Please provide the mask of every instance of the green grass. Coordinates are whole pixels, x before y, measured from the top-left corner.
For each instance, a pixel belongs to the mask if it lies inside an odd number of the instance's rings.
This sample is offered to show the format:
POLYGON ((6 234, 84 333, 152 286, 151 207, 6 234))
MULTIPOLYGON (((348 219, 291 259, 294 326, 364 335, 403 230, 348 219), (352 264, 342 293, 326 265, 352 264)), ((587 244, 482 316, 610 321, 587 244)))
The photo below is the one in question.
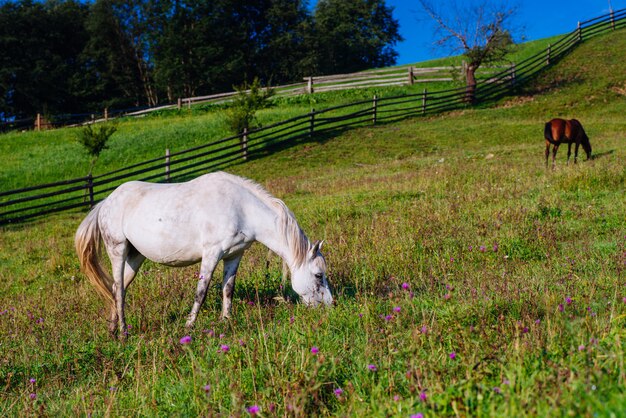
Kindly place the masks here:
MULTIPOLYGON (((108 338, 103 303, 79 271, 72 236, 84 214, 60 215, 0 230, 0 416, 89 415, 100 416, 245 416, 247 406, 258 405, 263 416, 435 416, 620 416, 626 414, 624 347, 626 319, 624 189, 625 175, 623 69, 621 53, 626 47, 622 33, 587 42, 516 97, 504 100, 494 108, 458 111, 445 115, 347 131, 335 138, 305 143, 229 170, 257 180, 288 204, 311 239, 326 239, 324 250, 338 305, 332 309, 312 310, 295 303, 278 303, 281 263, 260 246, 253 247, 241 262, 232 321, 220 322, 220 292, 213 288, 192 332, 184 330, 185 317, 192 305, 197 267, 173 269, 147 263, 128 291, 127 316, 132 332, 126 345, 108 338), (578 117, 589 134, 596 159, 565 166, 566 149, 559 152, 556 171, 544 169, 542 124, 553 116, 578 117), (184 347, 178 340, 189 333, 194 340, 184 347)), ((131 158, 122 141, 130 137, 148 153, 149 144, 202 141, 208 113, 121 122, 118 140, 101 169, 131 158)), ((33 135, 32 145, 44 138, 64 142, 62 130, 33 135)), ((33 145, 19 151, 38 154, 33 145)))
MULTIPOLYGON (((228 131, 225 119, 225 105, 196 105, 190 109, 162 111, 139 118, 126 118, 114 122, 118 129, 109 142, 110 148, 102 153, 94 169, 94 175, 102 174, 140 162, 164 156, 166 149, 175 152, 233 135, 228 131)), ((67 179, 82 177, 88 173, 90 158, 77 142, 78 128, 66 128, 40 132, 16 132, 0 135, 0 154, 9 156, 0 167, 0 190, 4 191, 67 179)), ((308 113, 313 109, 320 110, 330 107, 362 100, 370 100, 375 94, 379 97, 421 93, 425 88, 432 92, 460 86, 460 82, 449 83, 439 82, 435 83, 420 83, 410 86, 391 88, 374 88, 321 93, 286 98, 276 97, 272 108, 260 112, 259 121, 265 125, 308 113)), ((510 57, 512 61, 519 61, 545 48, 551 39, 523 43, 515 48, 510 57)), ((462 58, 458 56, 435 61, 417 63, 416 66, 439 66, 460 65, 462 58)))

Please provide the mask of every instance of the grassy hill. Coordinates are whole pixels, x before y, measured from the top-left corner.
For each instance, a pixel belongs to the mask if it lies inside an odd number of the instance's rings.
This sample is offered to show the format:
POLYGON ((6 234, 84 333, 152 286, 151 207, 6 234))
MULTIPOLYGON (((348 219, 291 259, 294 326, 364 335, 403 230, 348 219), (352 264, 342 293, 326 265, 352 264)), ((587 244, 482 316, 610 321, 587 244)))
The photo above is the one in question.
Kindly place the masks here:
MULTIPOLYGON (((191 110, 157 112, 142 118, 129 118, 115 121, 118 131, 110 142, 110 148, 104 151, 95 168, 94 175, 110 172, 139 162, 164 156, 166 149, 176 152, 230 136, 225 119, 225 107, 221 105, 196 105, 191 110)), ((4 191, 83 176, 89 171, 89 157, 77 142, 77 128, 65 128, 50 131, 36 132, 16 132, 0 135, 0 154, 9 156, 0 167, 0 191, 4 191)), ((276 98, 275 105, 259 114, 259 122, 266 125, 307 113, 313 108, 317 110, 361 100, 370 100, 375 94, 379 97, 393 96, 405 93, 421 93, 424 88, 435 91, 462 85, 458 83, 432 83, 392 88, 364 89, 322 93, 286 98, 276 98)), ((555 39, 549 38, 518 45, 508 59, 518 62, 538 52, 555 39)), ((462 57, 451 57, 446 59, 415 64, 415 66, 460 66, 462 57)))
MULTIPOLYGON (((220 292, 213 288, 191 334, 183 327, 192 304, 197 268, 172 269, 148 263, 129 289, 127 311, 131 334, 126 345, 108 339, 102 302, 79 270, 71 239, 84 214, 61 215, 0 230, 0 415, 133 415, 152 416, 245 415, 252 404, 260 407, 262 415, 399 416, 605 416, 626 414, 624 352, 626 309, 624 196, 626 111, 623 54, 626 38, 624 30, 586 42, 517 96, 501 101, 496 107, 469 110, 349 131, 333 139, 304 143, 264 159, 233 167, 230 171, 255 179, 288 204, 311 239, 326 239, 324 250, 338 303, 333 309, 311 310, 297 304, 275 302, 281 275, 280 262, 259 245, 252 248, 241 263, 232 321, 219 322, 220 292), (555 116, 580 118, 591 138, 595 159, 565 166, 566 150, 560 149, 556 171, 544 169, 542 123, 555 116), (189 333, 193 342, 182 347, 178 340, 189 333)), ((99 163, 102 171, 171 146, 205 140, 213 120, 209 114, 172 116, 120 122, 120 134, 99 163)), ((68 129, 2 139, 2 152, 32 153, 37 168, 51 176, 83 170, 68 129), (30 146, 47 139, 59 148, 46 152, 30 146)), ((26 159, 0 181, 10 181, 26 159)))

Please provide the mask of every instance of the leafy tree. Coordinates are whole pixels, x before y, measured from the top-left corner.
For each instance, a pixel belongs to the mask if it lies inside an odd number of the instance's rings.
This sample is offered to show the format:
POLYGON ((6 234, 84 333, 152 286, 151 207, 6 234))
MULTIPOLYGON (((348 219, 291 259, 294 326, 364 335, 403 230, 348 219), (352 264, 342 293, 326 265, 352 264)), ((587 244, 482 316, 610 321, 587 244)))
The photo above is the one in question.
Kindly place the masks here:
POLYGON ((149 4, 140 0, 96 0, 93 4, 86 24, 89 35, 89 41, 83 54, 95 86, 101 94, 114 100, 109 99, 109 106, 148 105, 158 104, 158 96, 154 85, 150 41, 149 37, 150 29, 148 18, 150 14, 149 4))
POLYGON ((82 110, 82 92, 77 88, 76 75, 81 73, 81 63, 77 58, 84 47, 87 38, 84 26, 88 10, 87 6, 74 0, 38 2, 27 0, 0 3, 0 113, 8 116, 25 117, 46 111, 52 113, 76 112, 82 110))
POLYGON ((91 175, 96 162, 103 150, 108 148, 107 142, 110 138, 117 130, 115 126, 111 126, 101 125, 97 127, 93 127, 92 125, 88 125, 79 131, 77 138, 78 142, 82 145, 91 157, 89 175, 91 175))
POLYGON ((315 36, 318 41, 316 47, 319 73, 340 73, 357 71, 365 69, 387 66, 395 64, 398 53, 392 47, 403 38, 399 35, 399 23, 392 15, 393 8, 387 6, 384 0, 320 0, 317 4, 315 11, 315 36))
POLYGON ((174 101, 177 97, 187 97, 221 91, 229 90, 242 72, 242 65, 240 45, 244 41, 237 31, 233 1, 227 0, 195 0, 184 3, 176 0, 156 0, 153 23, 155 78, 160 89, 165 91, 170 102, 174 101))
POLYGON ((246 82, 241 86, 235 87, 237 94, 227 114, 227 122, 231 131, 236 134, 242 133, 245 129, 249 129, 258 126, 256 118, 256 112, 261 109, 265 108, 269 106, 269 100, 274 94, 274 90, 268 87, 263 89, 258 76, 250 85, 246 82))
POLYGON ((508 53, 513 43, 509 22, 517 9, 508 2, 498 2, 498 0, 482 0, 478 2, 464 2, 460 4, 453 0, 442 2, 432 2, 428 0, 419 0, 424 12, 436 23, 438 39, 436 45, 447 48, 452 52, 461 52, 468 61, 464 67, 467 90, 467 99, 469 103, 474 101, 477 82, 475 75, 476 70, 482 65, 500 61, 508 53))

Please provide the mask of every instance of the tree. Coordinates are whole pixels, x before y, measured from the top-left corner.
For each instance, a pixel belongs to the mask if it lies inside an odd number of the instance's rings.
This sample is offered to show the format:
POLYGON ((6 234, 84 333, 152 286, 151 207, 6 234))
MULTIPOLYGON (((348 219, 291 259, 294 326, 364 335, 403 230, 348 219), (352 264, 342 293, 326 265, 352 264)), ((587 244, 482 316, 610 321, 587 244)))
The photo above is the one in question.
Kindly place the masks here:
POLYGON ((87 38, 84 27, 88 7, 74 0, 37 2, 29 0, 22 0, 17 2, 0 2, 0 115, 11 117, 28 117, 38 113, 60 113, 80 111, 81 94, 75 83, 75 75, 81 73, 81 63, 77 58, 84 47, 87 38))
POLYGON ((320 0, 317 4, 315 11, 315 34, 318 41, 317 45, 319 72, 327 74, 351 72, 371 68, 382 67, 395 64, 398 53, 393 48, 396 43, 402 40, 399 31, 399 23, 392 15, 393 8, 387 6, 384 0, 320 0))
POLYGON ((152 50, 150 43, 150 23, 148 19, 150 15, 150 4, 141 0, 97 0, 92 5, 86 25, 89 35, 89 41, 83 55, 97 88, 110 100, 109 104, 114 106, 141 105, 154 105, 158 103, 158 97, 154 84, 152 50))
POLYGON ((464 74, 466 81, 466 100, 471 103, 475 101, 476 80, 475 71, 482 65, 496 62, 502 60, 513 44, 509 23, 517 8, 509 2, 498 2, 498 0, 484 0, 458 3, 453 0, 442 2, 432 2, 428 0, 419 0, 422 7, 427 16, 436 22, 437 29, 437 45, 448 48, 452 52, 461 52, 467 61, 464 67, 464 74))
POLYGON ((109 126, 103 125, 98 127, 94 127, 88 125, 78 132, 77 137, 78 142, 82 145, 91 157, 89 172, 90 177, 96 162, 103 150, 108 148, 107 142, 110 138, 117 130, 115 126, 109 126))
POLYGON ((254 128, 258 126, 256 118, 256 112, 269 106, 269 99, 274 95, 274 91, 271 87, 262 88, 260 80, 257 76, 250 85, 246 82, 241 86, 235 88, 237 92, 232 105, 228 110, 227 117, 227 123, 231 131, 235 134, 240 134, 246 129, 254 128))

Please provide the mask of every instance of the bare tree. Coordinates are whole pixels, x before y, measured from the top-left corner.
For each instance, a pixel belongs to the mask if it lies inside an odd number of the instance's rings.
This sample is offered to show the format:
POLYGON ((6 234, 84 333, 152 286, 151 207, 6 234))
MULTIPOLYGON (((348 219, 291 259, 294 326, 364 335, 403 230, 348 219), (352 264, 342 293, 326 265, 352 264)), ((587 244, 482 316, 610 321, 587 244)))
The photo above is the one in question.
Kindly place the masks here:
POLYGON ((419 0, 426 15, 435 22, 437 28, 436 33, 436 45, 446 48, 455 53, 462 53, 467 61, 463 68, 466 84, 466 100, 471 103, 475 101, 476 79, 475 72, 481 65, 501 61, 513 44, 510 25, 511 18, 515 13, 517 8, 509 2, 493 0, 487 0, 458 2, 454 0, 441 1, 427 0, 419 0))

